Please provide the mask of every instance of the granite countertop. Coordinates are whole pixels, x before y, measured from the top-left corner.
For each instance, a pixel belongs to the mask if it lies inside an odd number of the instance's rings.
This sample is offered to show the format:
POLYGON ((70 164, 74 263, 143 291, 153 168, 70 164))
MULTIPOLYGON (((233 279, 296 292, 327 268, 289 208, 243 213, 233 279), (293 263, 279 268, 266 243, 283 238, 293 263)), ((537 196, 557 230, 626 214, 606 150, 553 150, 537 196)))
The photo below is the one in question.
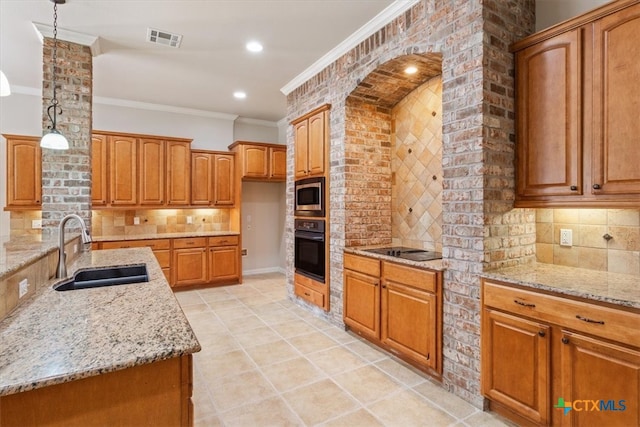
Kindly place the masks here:
MULTIPOLYGON (((6 395, 70 381, 200 351, 200 345, 165 278, 150 248, 135 248, 93 251, 81 254, 68 268, 69 276, 81 268, 146 263, 150 282, 62 292, 56 291, 50 286, 43 286, 31 299, 20 306, 0 323, 0 395, 6 395)), ((62 279, 52 279, 51 284, 59 283, 62 279)))
POLYGON ((234 231, 194 231, 192 232, 178 232, 170 233, 148 234, 133 234, 119 235, 97 236, 92 236, 92 241, 97 242, 121 241, 128 240, 138 240, 161 239, 179 238, 198 237, 210 237, 234 235, 238 235, 241 233, 234 231))
POLYGON ((438 271, 444 271, 442 259, 426 261, 414 261, 400 258, 388 255, 378 254, 365 251, 369 249, 385 247, 390 245, 378 245, 376 246, 348 247, 344 247, 344 252, 384 260, 421 268, 425 268, 438 271))
POLYGON ((604 302, 640 310, 640 276, 613 273, 541 263, 533 263, 519 266, 486 271, 482 273, 482 277, 501 281, 563 295, 604 302))

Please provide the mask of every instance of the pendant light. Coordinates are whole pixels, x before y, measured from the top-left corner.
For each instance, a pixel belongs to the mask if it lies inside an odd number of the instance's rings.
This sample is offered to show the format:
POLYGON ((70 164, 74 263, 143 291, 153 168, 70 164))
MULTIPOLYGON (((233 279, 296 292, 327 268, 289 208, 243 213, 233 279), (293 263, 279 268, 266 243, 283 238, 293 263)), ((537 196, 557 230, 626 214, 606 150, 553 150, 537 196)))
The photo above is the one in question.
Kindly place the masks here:
POLYGON ((53 87, 53 99, 51 100, 51 104, 47 109, 47 114, 52 123, 48 128, 50 129, 49 133, 45 134, 40 141, 40 146, 44 148, 55 149, 69 149, 69 144, 66 138, 56 128, 58 114, 62 114, 62 108, 58 105, 58 101, 56 95, 56 79, 57 45, 57 4, 64 4, 67 0, 51 0, 54 4, 54 16, 53 39, 54 40, 52 65, 53 69, 52 81, 53 87), (53 110, 53 117, 51 113, 53 110))
POLYGON ((11 93, 10 86, 7 78, 4 73, 0 70, 0 96, 4 97, 5 96, 9 96, 11 93))

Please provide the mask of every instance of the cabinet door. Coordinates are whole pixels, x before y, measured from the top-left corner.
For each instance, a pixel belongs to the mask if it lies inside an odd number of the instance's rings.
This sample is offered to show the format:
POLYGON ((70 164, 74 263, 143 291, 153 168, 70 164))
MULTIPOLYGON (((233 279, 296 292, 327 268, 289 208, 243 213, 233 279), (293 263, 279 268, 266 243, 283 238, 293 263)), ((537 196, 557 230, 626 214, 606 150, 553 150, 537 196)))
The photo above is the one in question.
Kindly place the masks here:
POLYGON ((41 168, 42 163, 41 158, 41 151, 38 138, 28 138, 18 137, 14 138, 7 136, 7 207, 39 208, 41 205, 41 191, 42 187, 41 168))
POLYGON ((582 185, 581 110, 581 49, 578 29, 557 36, 516 53, 517 127, 517 197, 522 198, 539 196, 582 195, 582 185))
POLYGON ((294 130, 294 134, 295 142, 294 146, 295 156, 295 178, 305 177, 309 174, 308 165, 308 120, 305 120, 295 125, 294 130))
POLYGON ((109 203, 114 206, 131 205, 137 204, 137 142, 136 138, 123 136, 108 136, 110 173, 109 174, 109 188, 110 198, 109 203))
POLYGON ((102 206, 106 205, 108 196, 108 182, 107 143, 107 139, 106 135, 94 134, 92 136, 91 156, 92 172, 92 206, 102 206))
POLYGON ((238 250, 238 246, 229 246, 225 247, 214 247, 209 249, 209 281, 213 283, 230 282, 234 282, 239 280, 238 250))
POLYGON ((325 156, 325 112, 321 111, 308 119, 308 175, 320 175, 324 174, 325 156))
POLYGON ((481 352, 482 393, 487 397, 505 405, 515 412, 539 424, 546 425, 549 419, 550 381, 550 346, 549 342, 551 329, 546 325, 485 308, 482 313, 481 352))
POLYGON ((356 331, 376 339, 380 339, 380 291, 379 286, 380 282, 379 278, 366 275, 354 271, 344 270, 344 322, 356 331))
POLYGON ((215 162, 214 169, 215 176, 213 181, 214 189, 214 204, 217 206, 232 207, 235 202, 235 167, 234 169, 235 159, 234 155, 228 154, 215 154, 214 159, 215 162))
POLYGON ((172 286, 195 285, 207 283, 207 253, 206 248, 202 247, 201 248, 173 249, 172 278, 172 286))
POLYGON ((286 148, 275 148, 271 147, 270 150, 270 171, 269 178, 272 180, 286 180, 286 148))
POLYGON ((383 280, 382 289, 381 340, 390 347, 395 349, 413 359, 434 369, 436 368, 436 295, 422 291, 388 280, 383 280))
POLYGON ((268 177, 268 147, 253 145, 246 145, 242 147, 243 151, 243 177, 252 178, 262 178, 264 179, 268 177))
POLYGON ((167 182, 166 180, 167 201, 167 205, 189 205, 191 198, 191 170, 190 172, 191 158, 190 143, 179 141, 167 141, 166 146, 167 182))
POLYGON ((594 194, 627 194, 640 195, 640 149, 638 149, 638 139, 640 132, 640 42, 640 3, 622 11, 605 17, 594 24, 594 47, 593 61, 594 65, 593 90, 593 138, 594 142, 593 173, 590 191, 594 194))
POLYGON ((565 403, 554 402, 557 411, 569 402, 574 408, 566 413, 566 417, 570 417, 572 426, 640 426, 640 352, 581 335, 563 331, 561 349, 561 377, 562 385, 560 396, 565 403), (592 406, 594 401, 599 401, 597 409, 592 406))
POLYGON ((140 205, 151 205, 160 206, 164 204, 165 196, 164 192, 165 188, 165 144, 163 140, 149 139, 141 139, 139 142, 139 165, 138 169, 139 189, 139 201, 140 205))
POLYGON ((191 204, 198 206, 208 206, 212 204, 213 200, 213 170, 214 166, 213 161, 213 157, 210 153, 193 152, 191 156, 191 204))

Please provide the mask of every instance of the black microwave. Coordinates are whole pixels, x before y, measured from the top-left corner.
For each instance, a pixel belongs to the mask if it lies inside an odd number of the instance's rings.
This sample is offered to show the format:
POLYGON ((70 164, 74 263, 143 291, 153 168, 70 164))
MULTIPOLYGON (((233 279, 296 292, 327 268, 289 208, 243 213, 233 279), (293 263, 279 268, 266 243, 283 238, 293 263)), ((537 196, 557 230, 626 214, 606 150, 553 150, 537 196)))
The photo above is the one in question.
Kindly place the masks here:
POLYGON ((295 181, 295 216, 306 216, 325 217, 325 177, 315 177, 313 178, 308 178, 295 181))

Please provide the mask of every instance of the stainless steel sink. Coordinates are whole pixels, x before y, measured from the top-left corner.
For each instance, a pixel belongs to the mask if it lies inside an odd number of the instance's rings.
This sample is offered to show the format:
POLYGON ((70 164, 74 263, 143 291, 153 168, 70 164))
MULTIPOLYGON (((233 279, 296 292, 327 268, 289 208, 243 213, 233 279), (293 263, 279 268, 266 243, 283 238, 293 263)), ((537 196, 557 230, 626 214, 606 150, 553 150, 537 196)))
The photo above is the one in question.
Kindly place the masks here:
POLYGON ((139 264, 130 266, 97 268, 78 271, 72 278, 59 284, 53 288, 57 291, 64 291, 91 288, 145 282, 149 282, 148 272, 145 264, 139 264))
POLYGON ((364 250, 367 252, 395 257, 419 262, 433 260, 442 258, 442 254, 438 252, 399 246, 392 246, 394 247, 389 247, 366 249, 364 250))

